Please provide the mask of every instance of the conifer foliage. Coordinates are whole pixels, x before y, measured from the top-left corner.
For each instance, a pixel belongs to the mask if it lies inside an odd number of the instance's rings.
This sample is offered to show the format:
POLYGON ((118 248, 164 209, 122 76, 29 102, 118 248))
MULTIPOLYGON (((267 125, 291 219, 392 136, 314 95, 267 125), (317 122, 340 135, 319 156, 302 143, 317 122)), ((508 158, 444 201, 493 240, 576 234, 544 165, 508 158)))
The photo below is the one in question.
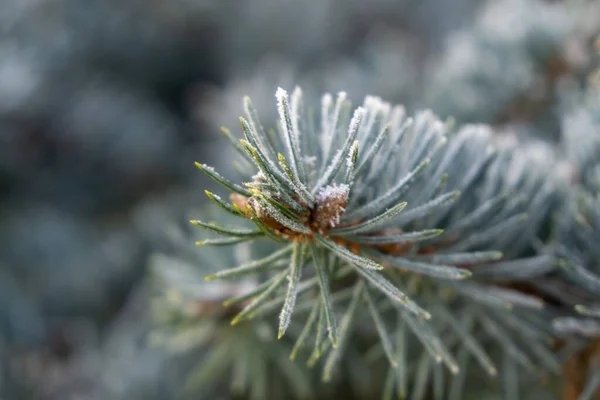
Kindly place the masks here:
MULTIPOLYGON (((264 128, 249 98, 244 99, 246 116, 239 119, 244 137, 239 142, 229 130, 222 131, 240 153, 240 183, 224 177, 208 165, 197 163, 197 167, 228 190, 226 195, 205 192, 221 211, 253 222, 253 229, 196 220, 191 223, 219 235, 198 241, 199 246, 217 246, 264 243, 271 247, 264 257, 225 268, 205 277, 207 281, 254 277, 258 286, 224 304, 239 306, 231 325, 279 313, 277 335, 281 339, 295 322, 302 328, 292 336, 295 343, 290 358, 295 359, 312 336, 312 353, 306 358, 312 366, 324 355, 322 380, 331 381, 346 348, 366 330, 356 322, 368 316, 376 334, 373 352, 386 358, 389 369, 383 391, 387 398, 395 394, 422 399, 429 385, 427 376, 434 374, 438 396, 442 396, 446 373, 438 365, 443 364, 451 375, 460 375, 469 358, 474 358, 488 375, 497 376, 499 368, 488 350, 500 349, 509 356, 507 376, 517 376, 516 368, 540 365, 558 373, 560 363, 550 350, 549 329, 541 329, 544 299, 517 288, 516 284, 552 272, 558 264, 544 243, 544 225, 556 200, 558 180, 548 169, 553 160, 530 158, 527 152, 495 144, 490 128, 479 124, 455 128, 426 109, 409 117, 402 106, 393 106, 374 96, 366 97, 362 106, 353 109, 345 93, 323 95, 318 113, 311 104, 304 104, 301 88, 295 88, 290 97, 281 87, 275 95, 279 119, 274 129, 264 128), (415 338, 424 350, 418 364, 409 343, 415 338)), ((452 379, 454 396, 460 396, 462 379, 452 379)))

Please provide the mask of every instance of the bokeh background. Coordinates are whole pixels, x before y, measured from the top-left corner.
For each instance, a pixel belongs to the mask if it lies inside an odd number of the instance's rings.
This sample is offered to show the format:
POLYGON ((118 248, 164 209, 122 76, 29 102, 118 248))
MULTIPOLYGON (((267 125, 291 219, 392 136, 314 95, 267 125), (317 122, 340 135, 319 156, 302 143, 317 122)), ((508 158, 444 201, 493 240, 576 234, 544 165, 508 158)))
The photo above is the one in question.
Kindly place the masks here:
POLYGON ((369 93, 412 109, 431 108, 443 118, 452 117, 458 122, 491 123, 505 140, 542 141, 551 149, 569 132, 585 128, 572 101, 594 75, 600 49, 600 1, 471 0, 247 0, 0 0, 0 399, 171 399, 181 382, 185 371, 161 350, 147 346, 148 317, 148 261, 152 254, 169 246, 165 228, 205 202, 203 190, 210 185, 193 166, 195 159, 229 171, 232 153, 218 129, 225 124, 238 136, 237 116, 241 115, 242 97, 250 94, 266 125, 277 118, 273 94, 278 85, 290 90, 299 83, 307 96, 315 99, 324 91, 346 91, 356 103, 369 93))

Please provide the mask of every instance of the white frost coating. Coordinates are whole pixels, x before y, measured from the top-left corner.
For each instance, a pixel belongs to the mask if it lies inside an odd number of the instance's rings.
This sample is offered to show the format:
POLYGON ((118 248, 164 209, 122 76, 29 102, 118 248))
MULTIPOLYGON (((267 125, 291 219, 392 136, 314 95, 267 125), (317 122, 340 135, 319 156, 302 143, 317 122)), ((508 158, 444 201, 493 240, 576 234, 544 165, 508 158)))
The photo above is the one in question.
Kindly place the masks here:
POLYGON ((500 150, 504 150, 508 149, 511 150, 515 148, 519 145, 519 139, 516 134, 513 130, 505 130, 503 131, 498 131, 498 135, 493 135, 492 140, 493 144, 500 150))
POLYGON ((335 129, 339 119, 341 110, 343 104, 346 100, 347 96, 346 92, 341 91, 337 95, 333 118, 332 119, 332 123, 330 127, 329 137, 333 137, 335 133, 335 129))
POLYGON ((557 173, 556 168, 557 158, 555 150, 551 146, 540 140, 533 140, 527 143, 520 143, 514 148, 512 158, 505 174, 505 180, 509 186, 517 183, 522 175, 531 171, 546 171, 545 173, 548 178, 557 173))
POLYGON ((363 118, 366 114, 366 110, 362 107, 358 107, 354 112, 353 117, 350 122, 348 129, 348 133, 349 135, 353 135, 358 131, 359 127, 360 124, 363 118))
POLYGON ((266 180, 266 178, 262 171, 260 169, 256 174, 252 176, 252 178, 254 182, 266 180))
POLYGON ((353 160, 353 156, 355 152, 355 150, 358 146, 358 141, 355 141, 352 145, 346 159, 346 161, 348 168, 352 168, 354 163, 353 160))
POLYGON ((386 102, 382 102, 380 105, 380 111, 387 117, 389 114, 392 108, 392 106, 390 103, 386 102))
POLYGON ((329 111, 331 107, 333 102, 333 96, 329 93, 327 93, 322 96, 321 103, 321 126, 322 134, 329 132, 329 111))
POLYGON ((475 136, 475 140, 487 142, 486 151, 487 155, 491 154, 496 150, 492 142, 493 137, 493 133, 490 127, 482 124, 474 125, 473 136, 475 136))
POLYGON ((305 166, 314 167, 316 166, 317 158, 316 156, 305 156, 304 159, 305 166))
POLYGON ((276 97, 278 103, 282 102, 283 99, 288 97, 288 94, 286 90, 280 87, 278 87, 276 91, 275 97, 276 97))
POLYGON ((324 187, 319 190, 316 195, 316 201, 319 206, 323 207, 324 213, 320 216, 326 218, 324 222, 332 228, 339 224, 341 216, 346 209, 340 205, 346 203, 349 193, 349 186, 345 184, 333 184, 324 187))
POLYGON ((556 169, 556 173, 559 179, 563 181, 570 182, 575 182, 578 178, 578 170, 576 166, 571 162, 566 160, 562 160, 557 162, 556 169))
POLYGON ((301 105, 302 95, 302 89, 297 85, 292 93, 291 102, 291 119, 293 130, 298 138, 301 134, 299 127, 299 117, 300 119, 299 110, 301 105))
MULTIPOLYGON (((406 120, 406 111, 403 106, 397 105, 392 108, 389 122, 391 125, 391 130, 390 139, 397 136, 395 132, 398 132, 401 125, 406 120)), ((412 118, 410 118, 411 122, 412 125, 412 118)))
POLYGON ((284 138, 284 142, 289 154, 291 167, 292 171, 297 175, 298 174, 295 157, 296 156, 294 148, 297 144, 295 136, 295 132, 290 132, 290 127, 293 131, 294 128, 289 126, 287 119, 290 118, 290 124, 293 124, 289 109, 288 103, 289 103, 287 91, 280 87, 278 87, 276 94, 277 106, 280 119, 280 123, 284 138))
MULTIPOLYGON (((330 164, 314 186, 313 191, 317 191, 324 185, 330 182, 337 171, 343 162, 343 152, 351 148, 352 144, 348 142, 346 142, 343 149, 339 149, 334 156, 330 164)), ((348 136, 345 140, 350 140, 356 137, 360 125, 366 113, 365 109, 359 106, 355 111, 352 119, 349 125, 348 132, 348 136)), ((340 92, 336 106, 334 121, 334 126, 337 124, 336 121, 340 111, 341 103, 345 97, 345 92, 340 92)), ((327 148, 324 159, 328 160, 329 148, 327 148)), ((332 134, 328 139, 328 146, 331 145, 332 134)))
POLYGON ((384 102, 381 98, 374 96, 366 96, 363 103, 363 107, 373 114, 376 114, 380 112, 387 116, 391 107, 389 103, 384 102))
POLYGON ((330 164, 327 168, 325 172, 320 178, 315 185, 314 189, 319 188, 326 183, 329 178, 332 174, 334 169, 338 163, 338 162, 342 156, 343 149, 339 149, 336 153, 330 164))
POLYGON ((287 123, 286 122, 286 113, 287 115, 286 105, 289 101, 287 91, 280 87, 278 88, 275 95, 277 102, 277 107, 280 119, 281 126, 284 136, 288 136, 292 135, 292 132, 289 132, 287 123))
POLYGON ((464 142, 466 141, 474 143, 473 149, 478 149, 485 145, 485 154, 488 155, 496 151, 495 141, 495 137, 490 127, 482 124, 468 124, 463 126, 458 133, 457 137, 460 142, 464 142))
POLYGON ((324 155, 326 154, 326 147, 328 143, 328 136, 330 133, 330 111, 333 101, 333 96, 329 93, 327 93, 322 96, 321 103, 321 133, 319 136, 319 142, 324 155))
POLYGON ((433 122, 431 126, 432 131, 436 133, 440 133, 444 131, 444 126, 446 125, 442 122, 438 120, 437 120, 433 122))
POLYGON ((371 136, 376 134, 379 132, 374 131, 373 127, 377 119, 379 118, 383 121, 387 121, 391 110, 391 105, 385 102, 379 98, 374 96, 367 96, 364 101, 363 106, 366 109, 368 118, 366 123, 362 127, 357 137, 362 140, 367 140, 371 136))
POLYGON ((334 184, 326 186, 320 189, 316 196, 317 202, 322 203, 328 200, 334 199, 343 200, 347 198, 349 191, 348 185, 344 184, 334 184))
POLYGON ((326 161, 330 152, 333 138, 334 138, 337 124, 339 119, 342 106, 345 101, 346 101, 347 93, 342 91, 338 93, 334 110, 334 114, 331 120, 327 122, 327 130, 323 130, 322 134, 323 142, 323 148, 325 151, 325 161, 326 161))
POLYGON ((356 176, 356 164, 358 161, 358 139, 352 145, 346 160, 347 168, 346 176, 345 181, 348 186, 351 187, 354 185, 354 181, 356 176), (353 158, 356 154, 356 159, 353 158))
POLYGON ((365 108, 374 109, 378 107, 381 102, 381 100, 378 96, 367 95, 364 100, 364 104, 365 108))
POLYGON ((382 108, 383 108, 390 105, 380 97, 379 96, 367 95, 364 101, 364 105, 367 109, 372 107, 376 109, 375 111, 377 111, 382 108))

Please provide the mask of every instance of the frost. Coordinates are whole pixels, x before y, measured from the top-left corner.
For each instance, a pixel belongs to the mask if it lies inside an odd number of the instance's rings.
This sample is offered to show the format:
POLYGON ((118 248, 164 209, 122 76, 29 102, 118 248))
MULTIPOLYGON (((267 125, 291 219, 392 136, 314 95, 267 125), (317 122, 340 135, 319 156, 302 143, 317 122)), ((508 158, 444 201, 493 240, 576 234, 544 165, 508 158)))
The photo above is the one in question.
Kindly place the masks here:
POLYGON ((306 156, 305 158, 304 156, 304 161, 305 165, 310 167, 314 167, 316 166, 317 158, 316 156, 306 156))
POLYGON ((350 122, 348 130, 348 133, 351 134, 358 131, 359 126, 363 118, 366 114, 366 110, 362 107, 358 107, 354 112, 353 117, 350 122))
POLYGON ((340 219, 345 210, 349 193, 349 186, 345 184, 338 185, 334 184, 323 187, 319 190, 316 195, 317 208, 315 214, 315 219, 319 228, 322 230, 335 227, 340 221, 340 219))
POLYGON ((281 121, 281 125, 284 135, 288 136, 292 134, 289 132, 288 127, 285 120, 286 110, 286 104, 288 101, 288 95, 287 91, 279 87, 276 92, 277 105, 278 111, 281 121))
POLYGON ((276 95, 275 95, 278 102, 278 103, 282 102, 283 98, 287 98, 288 95, 286 90, 280 87, 277 88, 276 95))
POLYGON ((347 199, 348 193, 349 193, 349 189, 348 185, 344 184, 339 185, 333 184, 334 185, 329 185, 320 189, 316 196, 317 202, 321 203, 327 201, 331 199, 347 199))
POLYGON ((321 129, 323 135, 329 133, 329 121, 330 117, 329 112, 333 102, 333 98, 330 93, 326 93, 322 98, 321 105, 321 129))
POLYGON ((356 146, 356 144, 353 144, 353 146, 347 156, 346 159, 347 166, 350 167, 354 164, 353 159, 354 153, 354 149, 356 146))
POLYGON ((253 181, 256 182, 261 182, 266 180, 265 176, 262 171, 259 170, 256 174, 252 176, 253 181))
POLYGON ((301 88, 297 86, 294 90, 292 94, 291 107, 291 114, 292 126, 295 132, 298 137, 300 136, 300 129, 299 125, 300 111, 301 100, 302 96, 302 92, 301 88))

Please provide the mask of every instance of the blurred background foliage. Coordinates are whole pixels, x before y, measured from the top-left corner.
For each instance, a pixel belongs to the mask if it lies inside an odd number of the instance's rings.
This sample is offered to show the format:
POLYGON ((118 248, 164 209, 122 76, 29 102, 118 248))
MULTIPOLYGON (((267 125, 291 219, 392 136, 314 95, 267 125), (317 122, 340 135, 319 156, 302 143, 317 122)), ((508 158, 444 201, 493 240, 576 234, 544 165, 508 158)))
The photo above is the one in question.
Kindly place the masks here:
MULTIPOLYGON (((174 251, 168 228, 205 201, 202 188, 211 187, 192 165, 197 158, 222 170, 230 169, 231 149, 218 133, 221 124, 237 130, 237 118, 242 112, 242 96, 250 95, 266 124, 277 118, 272 96, 277 86, 302 85, 308 97, 327 91, 345 90, 356 103, 369 93, 406 106, 409 110, 430 107, 443 118, 452 117, 458 122, 481 122, 493 125, 505 139, 542 140, 554 145, 590 125, 580 100, 586 85, 600 80, 597 69, 600 50, 600 3, 596 1, 462 0, 306 0, 302 1, 158 0, 1 0, 0 5, 0 355, 0 399, 170 399, 183 381, 186 360, 175 361, 160 348, 147 348, 149 282, 153 253, 174 251)), ((585 149, 566 149, 573 158, 585 149)))

